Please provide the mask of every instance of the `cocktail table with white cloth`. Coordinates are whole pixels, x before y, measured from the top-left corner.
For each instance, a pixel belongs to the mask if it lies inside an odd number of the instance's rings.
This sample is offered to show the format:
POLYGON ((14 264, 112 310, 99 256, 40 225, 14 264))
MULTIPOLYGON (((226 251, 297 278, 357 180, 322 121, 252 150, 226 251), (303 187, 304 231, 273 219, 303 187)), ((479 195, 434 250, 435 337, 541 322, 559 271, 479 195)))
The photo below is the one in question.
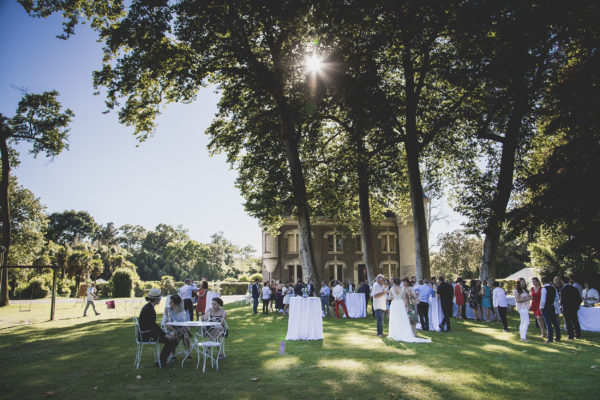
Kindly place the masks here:
POLYGON ((182 361, 182 368, 185 361, 192 351, 196 350, 198 354, 198 360, 196 368, 200 367, 199 366, 200 358, 200 354, 203 354, 206 359, 207 354, 200 348, 201 344, 204 340, 204 329, 199 329, 196 333, 198 340, 194 340, 188 329, 193 328, 197 328, 214 327, 220 325, 220 322, 202 321, 186 321, 182 322, 167 322, 166 325, 177 328, 189 328, 187 329, 181 329, 181 332, 187 340, 189 340, 191 345, 186 351, 185 355, 182 361))
POLYGON ((323 330, 321 304, 321 299, 316 297, 311 297, 305 298, 297 296, 290 299, 289 310, 288 330, 287 331, 286 340, 318 340, 323 339, 323 330))
POLYGON ((580 307, 578 311, 578 318, 580 323, 581 329, 587 331, 600 332, 600 307, 580 307))
POLYGON ((366 318, 366 299, 364 293, 346 293, 346 297, 345 302, 347 307, 349 318, 366 318))
POLYGON ((206 314, 211 307, 212 309, 212 299, 216 297, 220 297, 220 293, 218 292, 216 292, 208 291, 206 297, 206 303, 205 312, 206 314))

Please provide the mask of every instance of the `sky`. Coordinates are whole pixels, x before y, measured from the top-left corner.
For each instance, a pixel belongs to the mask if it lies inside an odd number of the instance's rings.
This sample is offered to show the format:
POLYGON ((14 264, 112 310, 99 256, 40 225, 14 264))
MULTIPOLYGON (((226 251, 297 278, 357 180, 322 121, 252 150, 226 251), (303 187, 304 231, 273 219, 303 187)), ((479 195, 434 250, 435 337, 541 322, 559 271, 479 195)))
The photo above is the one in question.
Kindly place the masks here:
MULTIPOLYGON (((61 18, 57 15, 44 20, 29 17, 15 0, 0 0, 0 114, 12 116, 22 95, 19 87, 34 93, 57 89, 62 104, 75 112, 70 132, 69 150, 50 160, 41 154, 36 160, 28 154, 29 146, 19 146, 21 165, 12 171, 21 184, 35 193, 50 213, 71 209, 88 211, 98 223, 137 224, 151 230, 160 223, 185 226, 193 240, 208 242, 211 234, 222 231, 227 238, 238 245, 250 245, 259 250, 261 246, 261 234, 258 221, 245 213, 241 195, 234 185, 236 172, 231 170, 223 155, 210 156, 207 149, 208 137, 204 133, 216 113, 219 96, 211 88, 203 89, 194 103, 188 105, 170 104, 157 121, 158 127, 154 136, 141 144, 133 135, 133 128, 119 124, 116 113, 102 114, 106 109, 103 96, 93 96, 92 71, 100 69, 102 56, 101 44, 96 41, 98 35, 86 26, 77 26, 75 35, 66 41, 55 38, 61 31, 61 18)), ((440 222, 432 228, 431 237, 435 238, 440 233, 458 228, 462 218, 444 205, 443 212, 448 215, 448 222, 440 222)))

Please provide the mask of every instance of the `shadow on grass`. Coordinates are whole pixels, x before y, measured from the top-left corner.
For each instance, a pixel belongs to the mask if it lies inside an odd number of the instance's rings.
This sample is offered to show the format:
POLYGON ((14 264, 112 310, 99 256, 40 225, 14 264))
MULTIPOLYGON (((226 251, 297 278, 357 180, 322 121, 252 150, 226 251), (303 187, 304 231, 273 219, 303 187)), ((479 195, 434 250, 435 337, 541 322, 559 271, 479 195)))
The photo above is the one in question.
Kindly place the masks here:
MULTIPOLYGON (((454 331, 450 333, 422 332, 419 336, 432 338, 433 343, 402 343, 376 337, 374 318, 350 320, 324 319, 324 341, 287 341, 284 355, 279 354, 280 344, 286 335, 288 318, 279 314, 252 315, 251 306, 232 304, 226 306, 230 331, 227 341, 227 358, 220 364, 219 372, 208 368, 205 375, 194 368, 195 363, 164 370, 154 369, 151 349, 145 350, 140 371, 133 368, 135 353, 133 326, 130 317, 106 320, 66 321, 65 326, 42 325, 24 327, 2 335, 0 362, 8 367, 0 379, 3 395, 9 398, 40 398, 45 390, 54 390, 59 398, 94 398, 169 399, 176 393, 178 398, 202 397, 209 399, 312 399, 408 399, 498 398, 536 396, 542 387, 553 385, 548 398, 593 398, 600 375, 600 370, 589 368, 594 365, 600 367, 599 334, 583 334, 592 340, 548 346, 532 335, 530 344, 519 343, 517 332, 503 333, 498 324, 452 321, 454 331)), ((518 326, 517 318, 510 316, 511 327, 518 326)))

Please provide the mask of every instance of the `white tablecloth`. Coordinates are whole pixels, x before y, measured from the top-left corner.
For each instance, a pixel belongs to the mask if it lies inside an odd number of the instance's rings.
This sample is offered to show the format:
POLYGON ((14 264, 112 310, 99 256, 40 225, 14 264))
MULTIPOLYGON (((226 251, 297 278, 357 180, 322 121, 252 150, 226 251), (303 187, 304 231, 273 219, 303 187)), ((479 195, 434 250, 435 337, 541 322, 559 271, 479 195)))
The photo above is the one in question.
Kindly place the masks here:
MULTIPOLYGON (((470 306, 468 302, 465 304, 466 310, 466 315, 468 319, 475 319, 475 316, 474 311, 470 306)), ((453 316, 456 317, 457 313, 458 307, 456 303, 454 303, 453 308, 453 316)))
MULTIPOLYGON (((347 293, 345 302, 347 307, 350 318, 366 318, 366 299, 364 293, 347 293)), ((345 319, 345 313, 344 316, 345 319)))
POLYGON ((219 292, 215 292, 209 291, 208 290, 206 298, 206 302, 205 313, 208 312, 209 309, 212 308, 212 299, 216 297, 220 297, 220 293, 219 292))
POLYGON ((582 330, 597 332, 600 332, 600 307, 581 307, 578 311, 578 317, 580 324, 582 330))
MULTIPOLYGON (((439 325, 443 319, 443 313, 441 308, 440 301, 437 297, 429 297, 429 309, 428 313, 429 321, 429 330, 436 331, 440 331, 439 325)), ((418 329, 422 329, 420 322, 417 322, 416 327, 418 329)))
POLYGON ((305 298, 297 296, 290 299, 288 327, 286 338, 285 340, 318 340, 323 339, 323 327, 322 322, 321 299, 316 297, 311 297, 305 298))

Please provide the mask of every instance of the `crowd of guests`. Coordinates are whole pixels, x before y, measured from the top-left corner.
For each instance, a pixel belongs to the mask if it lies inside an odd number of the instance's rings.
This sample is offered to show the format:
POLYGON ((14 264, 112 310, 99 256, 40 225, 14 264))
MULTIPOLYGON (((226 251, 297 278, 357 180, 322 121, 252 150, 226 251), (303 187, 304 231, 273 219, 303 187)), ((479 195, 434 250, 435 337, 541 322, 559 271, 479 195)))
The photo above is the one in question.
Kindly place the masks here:
MULTIPOLYGON (((586 282, 583 287, 572 278, 568 280, 556 276, 551 282, 533 277, 531 288, 523 278, 519 279, 512 294, 516 303, 515 308, 520 316, 519 332, 521 341, 526 342, 531 310, 534 316, 536 325, 547 343, 561 340, 560 325, 559 319, 562 314, 569 339, 581 338, 581 329, 577 316, 577 312, 582 302, 585 307, 591 307, 599 302, 598 292, 586 282)), ((439 298, 443 317, 439 327, 443 331, 451 331, 450 319, 454 317, 454 303, 457 308, 455 318, 462 320, 466 319, 467 304, 472 311, 475 320, 485 322, 501 322, 504 330, 508 331, 507 311, 510 307, 503 282, 495 281, 491 284, 484 280, 473 279, 468 282, 459 277, 454 281, 440 277, 427 280, 417 280, 414 276, 407 280, 408 291, 416 298, 415 312, 423 330, 430 330, 429 311, 430 298, 435 297, 439 298)), ((285 283, 273 280, 261 284, 257 279, 251 286, 251 292, 254 302, 253 311, 257 315, 259 301, 263 304, 262 313, 275 312, 288 315, 291 296, 318 296, 321 300, 323 317, 332 316, 335 309, 335 318, 340 318, 340 307, 347 318, 349 317, 345 301, 347 293, 364 293, 366 305, 371 301, 373 316, 376 316, 372 298, 373 284, 365 281, 356 286, 352 281, 345 282, 333 280, 327 284, 323 281, 318 294, 312 282, 285 283)), ((389 311, 391 299, 386 299, 387 310, 382 310, 384 317, 389 311)), ((390 280, 384 278, 383 287, 390 287, 390 280)))

